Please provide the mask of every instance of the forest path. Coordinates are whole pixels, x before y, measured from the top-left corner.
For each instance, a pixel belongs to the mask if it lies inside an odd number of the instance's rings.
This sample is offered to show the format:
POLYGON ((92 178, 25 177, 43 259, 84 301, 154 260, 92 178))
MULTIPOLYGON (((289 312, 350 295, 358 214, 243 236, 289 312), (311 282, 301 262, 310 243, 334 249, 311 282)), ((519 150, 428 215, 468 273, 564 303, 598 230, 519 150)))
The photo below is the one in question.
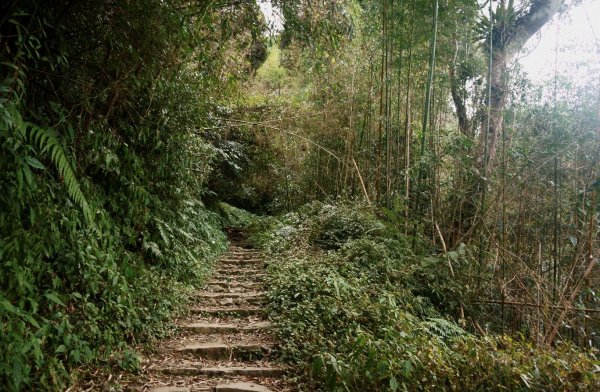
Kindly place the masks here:
POLYGON ((265 317, 263 282, 265 265, 260 252, 250 248, 245 242, 243 232, 232 228, 228 233, 231 246, 218 262, 212 278, 203 289, 196 294, 197 302, 191 309, 190 316, 180 322, 183 332, 175 337, 161 343, 154 354, 143 362, 142 372, 129 387, 136 391, 165 392, 288 392, 294 389, 282 379, 288 367, 276 362, 277 354, 277 344, 271 331, 272 325, 265 317))

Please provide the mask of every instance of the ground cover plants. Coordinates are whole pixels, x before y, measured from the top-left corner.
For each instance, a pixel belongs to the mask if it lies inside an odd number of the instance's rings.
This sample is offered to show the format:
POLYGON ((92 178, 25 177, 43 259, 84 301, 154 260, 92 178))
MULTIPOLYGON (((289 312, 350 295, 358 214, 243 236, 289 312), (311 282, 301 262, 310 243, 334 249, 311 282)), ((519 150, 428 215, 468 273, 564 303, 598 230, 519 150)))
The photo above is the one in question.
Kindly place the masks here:
MULTIPOLYGON (((517 336, 493 335, 477 336, 461 325, 468 320, 451 317, 459 306, 448 306, 443 296, 468 299, 467 288, 454 287, 444 276, 448 267, 446 258, 411 250, 411 239, 396 230, 385 220, 376 216, 373 209, 341 203, 326 204, 314 202, 282 217, 257 225, 254 241, 265 249, 270 260, 269 277, 271 316, 277 324, 284 354, 289 361, 301 365, 305 390, 351 391, 478 390, 594 390, 599 387, 598 362, 595 351, 583 352, 569 344, 560 344, 551 350, 536 346, 517 336)), ((457 270, 474 260, 465 249, 453 260, 457 270)))

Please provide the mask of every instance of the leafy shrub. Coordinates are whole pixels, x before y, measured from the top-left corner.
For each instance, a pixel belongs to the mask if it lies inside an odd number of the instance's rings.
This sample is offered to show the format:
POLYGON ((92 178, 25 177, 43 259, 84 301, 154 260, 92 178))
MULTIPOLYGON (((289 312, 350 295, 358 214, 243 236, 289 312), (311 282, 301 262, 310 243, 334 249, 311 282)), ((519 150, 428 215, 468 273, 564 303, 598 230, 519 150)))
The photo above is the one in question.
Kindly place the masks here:
MULTIPOLYGON (((349 205, 326 205, 312 203, 270 225, 267 233, 260 234, 269 257, 269 286, 270 314, 275 323, 283 345, 284 356, 304 370, 302 381, 307 390, 353 391, 444 390, 596 390, 600 385, 597 370, 600 364, 592 353, 583 353, 571 346, 563 345, 547 351, 523 340, 502 336, 477 337, 442 315, 446 309, 445 303, 455 288, 447 282, 447 259, 425 255, 415 255, 395 232, 391 239, 369 210, 358 208, 353 212, 349 205), (340 222, 350 222, 348 231, 340 222)), ((468 257, 463 248, 456 257, 468 257)))
POLYGON ((218 202, 217 207, 218 213, 221 219, 221 223, 223 227, 233 227, 244 228, 249 226, 256 222, 258 218, 257 216, 247 211, 233 206, 223 202, 218 202))
POLYGON ((278 186, 281 182, 281 174, 277 167, 281 164, 280 152, 276 149, 272 139, 272 129, 265 129, 260 126, 263 114, 263 106, 253 107, 243 107, 235 110, 228 107, 219 107, 220 117, 217 121, 217 125, 223 130, 219 132, 206 132, 205 136, 211 143, 216 154, 213 163, 214 168, 209 176, 207 187, 213 193, 213 197, 219 200, 254 213, 263 213, 271 212, 278 186))
MULTIPOLYGON (((228 45, 212 45, 225 37, 245 36, 234 44, 247 47, 252 35, 244 33, 244 26, 255 26, 256 7, 244 5, 240 11, 223 16, 204 7, 196 17, 182 15, 183 3, 152 0, 118 3, 99 1, 53 3, 36 0, 1 3, 0 92, 0 286, 0 380, 5 390, 63 390, 74 381, 73 369, 91 363, 134 369, 139 362, 129 346, 168 333, 167 319, 184 305, 183 299, 192 286, 201 284, 214 259, 227 245, 218 217, 200 202, 215 151, 196 130, 208 124, 216 104, 211 101, 229 93, 234 83, 220 79, 228 53, 239 54, 228 45), (229 27, 229 17, 249 19, 234 32, 229 27), (224 31, 205 29, 217 18, 224 31)), ((244 72, 229 67, 232 73, 244 72)))
POLYGON ((308 244, 327 250, 338 249, 350 240, 363 237, 371 237, 381 233, 384 228, 383 224, 375 218, 372 212, 367 209, 347 204, 326 204, 316 201, 303 206, 293 213, 289 214, 284 218, 284 223, 299 227, 308 238, 308 244))

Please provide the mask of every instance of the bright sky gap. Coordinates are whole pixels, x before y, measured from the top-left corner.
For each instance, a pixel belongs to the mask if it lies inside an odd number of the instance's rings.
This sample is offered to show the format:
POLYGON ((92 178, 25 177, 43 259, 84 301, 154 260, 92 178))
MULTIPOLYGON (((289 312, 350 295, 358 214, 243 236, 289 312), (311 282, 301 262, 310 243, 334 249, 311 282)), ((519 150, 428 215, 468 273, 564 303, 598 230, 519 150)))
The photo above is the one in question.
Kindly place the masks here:
MULTIPOLYGON (((555 68, 558 75, 569 75, 575 82, 583 83, 600 68, 600 44, 598 40, 600 33, 600 25, 594 26, 595 21, 600 20, 600 0, 584 0, 578 5, 573 7, 566 14, 555 17, 553 21, 542 28, 528 43, 517 59, 530 79, 535 82, 540 82, 554 78, 555 68)), ((259 5, 270 28, 270 34, 278 34, 283 28, 283 20, 280 10, 272 5, 271 0, 259 0, 259 5)))

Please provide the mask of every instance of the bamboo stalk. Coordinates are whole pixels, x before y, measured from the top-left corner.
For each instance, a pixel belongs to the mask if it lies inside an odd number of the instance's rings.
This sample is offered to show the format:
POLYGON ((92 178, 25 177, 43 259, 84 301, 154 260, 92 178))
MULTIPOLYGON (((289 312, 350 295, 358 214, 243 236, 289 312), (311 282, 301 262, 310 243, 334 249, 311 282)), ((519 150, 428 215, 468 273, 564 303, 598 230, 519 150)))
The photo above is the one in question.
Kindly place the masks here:
POLYGON ((424 168, 423 159, 425 153, 426 137, 430 113, 432 90, 434 75, 435 62, 437 39, 439 1, 436 0, 434 7, 433 27, 432 32, 428 77, 426 89, 426 93, 422 126, 420 158, 419 174, 417 180, 418 181, 417 188, 419 188, 422 184, 424 174, 423 172, 424 168))

